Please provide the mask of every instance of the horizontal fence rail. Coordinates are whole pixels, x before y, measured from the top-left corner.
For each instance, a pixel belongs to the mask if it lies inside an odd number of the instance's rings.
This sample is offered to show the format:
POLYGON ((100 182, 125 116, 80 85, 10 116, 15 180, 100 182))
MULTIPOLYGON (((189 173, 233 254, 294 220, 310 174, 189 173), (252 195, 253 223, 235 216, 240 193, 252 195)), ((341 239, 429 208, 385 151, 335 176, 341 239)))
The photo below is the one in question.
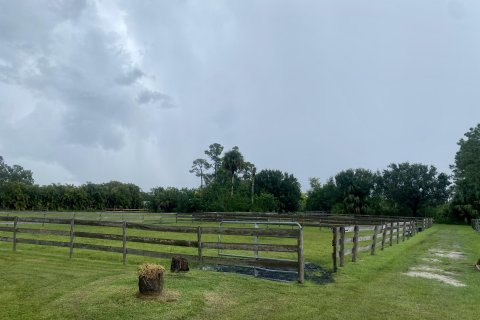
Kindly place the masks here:
POLYGON ((15 252, 18 244, 26 244, 69 248, 69 254, 71 259, 75 249, 83 249, 117 253, 122 253, 124 265, 128 254, 158 258, 171 258, 175 256, 181 256, 197 262, 201 265, 206 263, 215 264, 236 265, 267 268, 279 268, 296 271, 298 275, 298 282, 304 283, 303 233, 300 225, 297 229, 283 228, 254 228, 235 226, 204 227, 160 225, 143 224, 124 221, 104 221, 58 218, 12 217, 0 216, 0 221, 4 222, 0 228, 0 241, 11 242, 15 252), (137 243, 178 247, 188 247, 197 249, 195 254, 140 249, 127 247, 127 243, 137 243), (196 234, 196 240, 175 239, 164 237, 130 235, 128 230, 141 230, 164 234, 165 233, 196 234), (239 242, 225 241, 225 236, 249 237, 258 240, 259 237, 278 238, 285 238, 294 244, 276 243, 265 244, 245 241, 239 242), (242 252, 254 252, 256 256, 250 257, 237 255, 225 256, 204 255, 204 250, 217 250, 234 250, 242 252), (293 260, 259 256, 258 252, 288 253, 296 254, 297 259, 293 260), (120 246, 112 246, 101 244, 82 243, 78 240, 87 238, 122 242, 120 246), (84 231, 85 227, 102 227, 111 228, 118 233, 100 232, 84 231), (51 236, 56 240, 42 239, 21 238, 22 234, 41 236, 51 236), (221 241, 205 241, 204 235, 211 235, 224 236, 221 241), (59 227, 64 226, 64 230, 45 229, 45 224, 59 227), (80 226, 84 227, 80 232, 75 229, 80 226), (64 238, 61 240, 57 240, 59 236, 64 238), (6 232, 11 236, 5 236, 6 232))
MULTIPOLYGON (((240 212, 206 212, 184 213, 158 213, 135 209, 133 210, 90 212, 82 212, 81 215, 88 215, 90 220, 107 221, 114 221, 119 222, 123 221, 153 224, 170 224, 204 222, 219 222, 227 220, 268 222, 272 221, 291 222, 297 222, 304 226, 323 227, 327 227, 347 225, 367 225, 386 224, 392 221, 406 221, 415 220, 418 227, 425 229, 431 226, 433 219, 429 218, 401 217, 392 216, 370 215, 334 214, 324 212, 272 213, 240 212)), ((0 212, 0 215, 29 216, 39 217, 43 219, 61 217, 72 218, 76 212, 35 212, 25 211, 23 212, 0 212)))

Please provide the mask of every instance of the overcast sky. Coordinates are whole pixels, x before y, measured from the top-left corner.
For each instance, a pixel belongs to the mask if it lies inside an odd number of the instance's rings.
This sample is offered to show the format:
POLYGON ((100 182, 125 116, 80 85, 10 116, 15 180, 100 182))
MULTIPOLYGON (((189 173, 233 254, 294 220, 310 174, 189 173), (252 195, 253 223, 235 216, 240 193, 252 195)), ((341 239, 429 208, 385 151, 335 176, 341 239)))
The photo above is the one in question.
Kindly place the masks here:
POLYGON ((341 170, 351 168, 385 169, 388 164, 408 161, 434 165, 441 171, 448 172, 458 148, 456 144, 466 131, 480 121, 480 1, 419 0, 285 1, 276 0, 236 1, 108 1, 0 0, 0 153, 8 164, 19 164, 32 171, 37 184, 121 181, 134 183, 147 190, 155 186, 196 187, 200 180, 188 172, 194 159, 201 157, 210 144, 217 142, 229 149, 237 145, 246 159, 261 169, 277 169, 295 174, 306 191, 309 177, 319 177, 323 182, 341 170))

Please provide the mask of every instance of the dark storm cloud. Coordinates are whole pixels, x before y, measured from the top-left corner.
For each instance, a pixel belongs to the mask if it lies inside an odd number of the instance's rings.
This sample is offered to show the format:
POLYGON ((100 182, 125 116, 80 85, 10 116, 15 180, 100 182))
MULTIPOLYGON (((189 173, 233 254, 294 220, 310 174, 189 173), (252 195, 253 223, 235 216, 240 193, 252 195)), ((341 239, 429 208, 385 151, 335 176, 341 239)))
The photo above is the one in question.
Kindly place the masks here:
POLYGON ((134 125, 135 113, 139 112, 136 106, 135 97, 138 91, 142 96, 147 92, 152 92, 151 100, 161 100, 163 105, 171 104, 171 99, 165 95, 160 96, 157 91, 148 91, 139 81, 146 73, 135 65, 121 35, 104 25, 95 5, 75 1, 53 2, 44 7, 41 2, 8 2, 2 11, 2 18, 16 16, 16 20, 12 19, 1 19, 2 23, 0 61, 7 61, 0 65, 0 75, 3 82, 17 85, 26 88, 42 99, 54 101, 62 105, 62 120, 60 124, 63 128, 62 139, 65 143, 98 146, 110 149, 120 149, 124 140, 120 128, 131 129, 134 125))

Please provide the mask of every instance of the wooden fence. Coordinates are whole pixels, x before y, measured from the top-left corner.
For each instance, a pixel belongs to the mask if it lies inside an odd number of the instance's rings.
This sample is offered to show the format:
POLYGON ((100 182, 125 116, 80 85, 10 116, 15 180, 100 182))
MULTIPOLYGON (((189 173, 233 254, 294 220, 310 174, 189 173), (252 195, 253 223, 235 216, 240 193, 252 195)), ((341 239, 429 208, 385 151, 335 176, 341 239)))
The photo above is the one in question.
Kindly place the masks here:
POLYGON ((182 213, 177 213, 177 221, 184 221, 218 222, 227 220, 246 221, 286 221, 297 222, 305 226, 320 227, 325 226, 325 227, 349 225, 354 225, 356 224, 365 225, 386 224, 392 221, 402 220, 411 220, 420 228, 425 229, 429 227, 433 224, 433 218, 404 217, 398 216, 366 215, 332 214, 325 212, 289 213, 285 214, 281 213, 263 213, 241 212, 201 212, 188 214, 182 213))
POLYGON ((123 254, 123 263, 125 263, 128 255, 135 255, 159 258, 169 258, 180 255, 201 265, 206 264, 219 264, 248 266, 264 268, 279 268, 296 271, 298 275, 298 282, 304 283, 303 231, 301 227, 296 229, 284 228, 264 228, 172 226, 135 223, 125 221, 119 222, 86 220, 54 218, 8 217, 3 216, 0 220, 6 222, 0 228, 0 241, 11 242, 14 252, 19 244, 28 244, 69 248, 69 255, 71 259, 75 249, 84 249, 118 253, 123 254), (210 242, 204 240, 205 234, 243 237, 241 241, 246 237, 293 238, 294 244, 267 244, 240 242, 225 242, 223 236, 222 241, 210 242), (175 252, 166 252, 129 248, 126 243, 136 243, 196 248, 197 254, 186 254, 175 252), (167 233, 196 234, 196 240, 180 240, 176 239, 129 235, 130 229, 167 233), (250 257, 205 255, 204 253, 207 249, 230 250, 256 252, 255 256, 250 257), (111 246, 78 242, 77 238, 85 238, 120 241, 122 246, 111 246), (76 226, 99 227, 105 227, 117 230, 117 234, 80 231, 75 230, 76 226), (286 253, 296 254, 297 258, 293 260, 258 256, 258 251, 263 252, 286 253), (43 235, 54 238, 59 236, 68 239, 68 241, 22 238, 18 236, 22 234, 43 235), (69 230, 58 230, 59 225, 69 226, 69 230), (57 230, 42 228, 46 225, 56 226, 57 230), (19 225, 28 224, 25 228, 19 225), (11 236, 4 236, 7 232, 11 236))
POLYGON ((332 245, 333 250, 332 254, 333 266, 333 272, 337 271, 338 266, 344 267, 346 257, 351 255, 351 261, 356 263, 359 252, 370 252, 371 255, 375 255, 378 250, 384 250, 387 246, 392 246, 408 239, 416 234, 420 230, 430 227, 433 223, 433 219, 427 218, 421 222, 422 229, 418 226, 418 221, 403 219, 382 224, 369 226, 357 224, 350 226, 336 226, 332 227, 333 236, 332 245), (348 237, 349 234, 354 236, 348 237))
MULTIPOLYGON (((103 221, 115 221, 119 222, 123 221, 156 224, 170 224, 204 222, 219 222, 228 220, 269 222, 269 221, 298 222, 303 226, 322 227, 326 227, 350 225, 367 225, 386 224, 392 221, 408 219, 409 220, 416 220, 417 226, 425 229, 434 222, 431 218, 397 217, 396 216, 366 215, 332 214, 325 212, 272 213, 236 212, 207 212, 185 213, 158 213, 142 211, 124 211, 79 212, 85 219, 103 221)), ((73 212, 37 212, 25 211, 23 212, 0 212, 0 216, 18 216, 41 217, 45 219, 54 217, 71 218, 77 213, 73 212)))
POLYGON ((472 228, 478 232, 480 232, 480 219, 472 219, 471 222, 472 228))

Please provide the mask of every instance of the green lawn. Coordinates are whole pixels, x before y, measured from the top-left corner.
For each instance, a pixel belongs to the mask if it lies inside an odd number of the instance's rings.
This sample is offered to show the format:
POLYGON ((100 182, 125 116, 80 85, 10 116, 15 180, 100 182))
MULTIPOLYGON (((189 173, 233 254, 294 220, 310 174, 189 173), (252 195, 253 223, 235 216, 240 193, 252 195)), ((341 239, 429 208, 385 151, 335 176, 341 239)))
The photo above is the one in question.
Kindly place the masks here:
MULTIPOLYGON (((333 283, 320 285, 307 281, 305 285, 269 281, 236 274, 198 270, 194 268, 187 274, 166 274, 164 295, 157 299, 145 299, 137 297, 136 265, 144 261, 154 261, 169 265, 168 261, 129 256, 127 266, 121 265, 121 255, 82 250, 76 250, 73 260, 68 260, 68 248, 41 247, 19 244, 17 252, 12 252, 10 243, 0 242, 0 319, 285 319, 474 319, 478 317, 480 308, 480 273, 474 269, 473 264, 480 256, 480 234, 465 226, 435 225, 434 227, 402 243, 378 252, 377 256, 361 255, 357 263, 349 262, 335 274, 333 283), (467 286, 457 287, 436 280, 410 277, 405 275, 412 267, 437 269, 467 286), (452 251, 465 253, 458 259, 448 258, 444 253, 452 251)), ((307 228, 305 232, 305 259, 331 269, 330 254, 331 236, 327 229, 307 228)))

